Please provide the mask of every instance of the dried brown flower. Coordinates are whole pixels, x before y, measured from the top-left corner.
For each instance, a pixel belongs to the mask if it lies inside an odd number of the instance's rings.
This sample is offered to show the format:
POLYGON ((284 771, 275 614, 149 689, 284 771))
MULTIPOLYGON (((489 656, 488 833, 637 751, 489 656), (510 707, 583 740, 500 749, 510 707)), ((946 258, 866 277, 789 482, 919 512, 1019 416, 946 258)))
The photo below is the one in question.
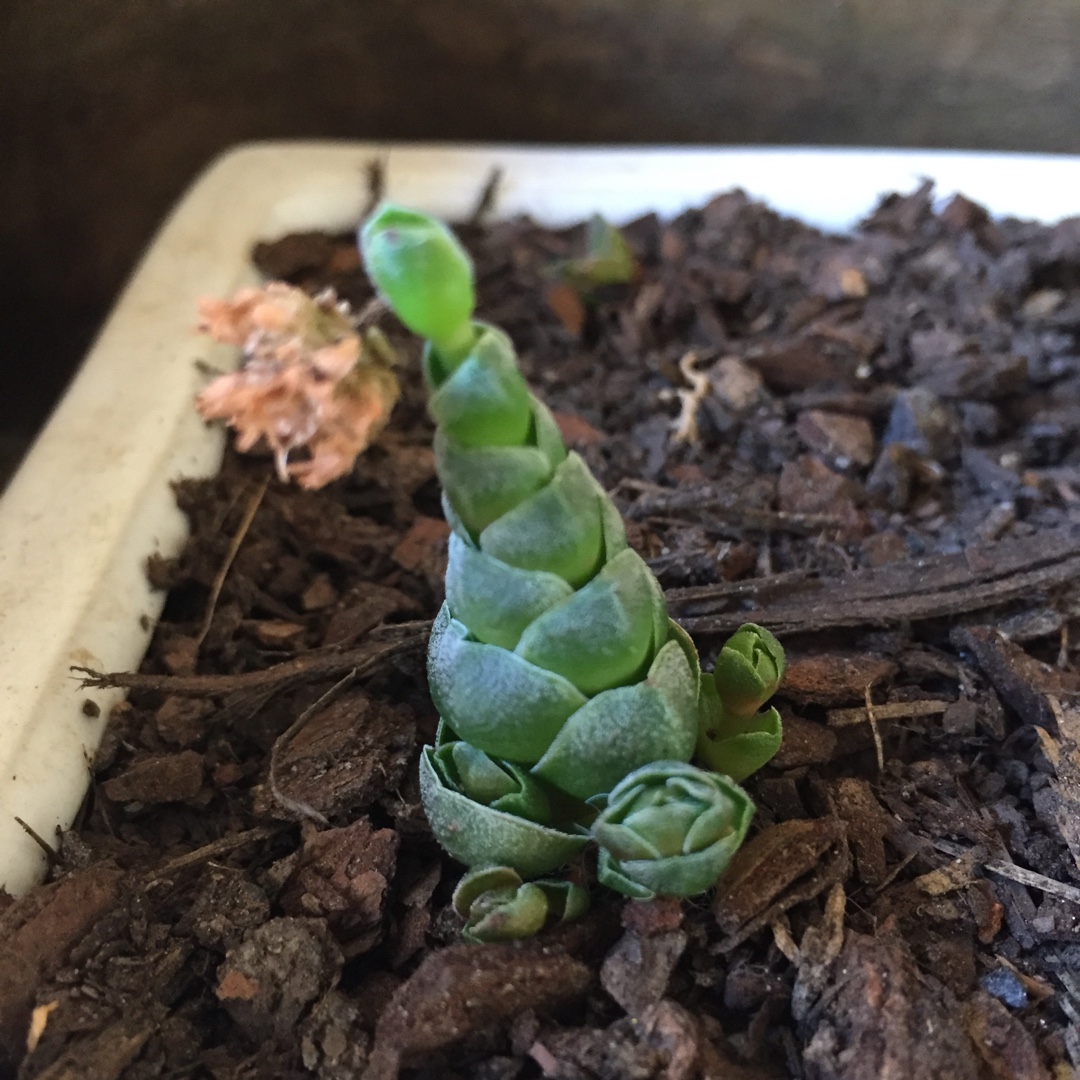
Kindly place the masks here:
POLYGON ((200 328, 219 342, 236 345, 244 351, 240 370, 218 377, 197 397, 196 408, 205 419, 223 419, 237 431, 237 448, 247 452, 263 439, 273 452, 278 473, 283 480, 293 477, 304 487, 314 490, 349 472, 355 460, 385 425, 399 392, 395 376, 378 357, 368 357, 349 318, 348 308, 330 289, 314 298, 286 283, 274 282, 263 287, 240 289, 231 301, 208 299, 200 302, 200 328), (289 462, 291 451, 306 446, 308 459, 289 462))

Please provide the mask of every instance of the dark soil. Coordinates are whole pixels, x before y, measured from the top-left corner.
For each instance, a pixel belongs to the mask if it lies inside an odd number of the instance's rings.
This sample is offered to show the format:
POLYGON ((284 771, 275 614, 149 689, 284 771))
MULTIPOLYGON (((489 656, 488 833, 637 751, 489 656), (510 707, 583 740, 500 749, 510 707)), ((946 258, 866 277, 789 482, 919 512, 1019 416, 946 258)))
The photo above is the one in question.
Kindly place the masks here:
MULTIPOLYGON (((478 262, 482 317, 503 325, 519 345, 526 374, 627 516, 633 541, 666 586, 673 614, 696 636, 707 667, 723 634, 749 618, 781 633, 792 662, 778 700, 787 728, 781 755, 748 784, 759 806, 754 833, 713 897, 686 904, 629 904, 599 888, 586 921, 516 946, 463 946, 448 896, 461 871, 432 842, 419 806, 415 756, 437 723, 423 677, 425 629, 441 598, 445 537, 413 342, 386 326, 408 357, 405 396, 389 429, 348 480, 316 495, 265 483, 268 460, 229 458, 219 478, 178 489, 196 535, 180 559, 149 568, 170 597, 141 674, 104 681, 132 688, 114 714, 79 828, 62 838, 51 883, 0 910, 0 1053, 18 1078, 263 1080, 306 1077, 657 1080, 885 1077, 1014 1080, 1069 1076, 1080 1063, 1080 687, 1074 644, 1080 575, 1080 226, 996 222, 963 198, 937 209, 928 188, 885 201, 852 238, 828 237, 730 193, 668 225, 646 217, 625 230, 642 263, 638 280, 581 298, 552 275, 553 264, 582 250, 580 230, 551 233, 524 221, 462 228, 478 262), (211 598, 242 520, 261 499, 204 630, 211 598)), ((259 247, 262 271, 310 286, 331 283, 358 307, 371 298, 350 238, 302 236, 259 247)))

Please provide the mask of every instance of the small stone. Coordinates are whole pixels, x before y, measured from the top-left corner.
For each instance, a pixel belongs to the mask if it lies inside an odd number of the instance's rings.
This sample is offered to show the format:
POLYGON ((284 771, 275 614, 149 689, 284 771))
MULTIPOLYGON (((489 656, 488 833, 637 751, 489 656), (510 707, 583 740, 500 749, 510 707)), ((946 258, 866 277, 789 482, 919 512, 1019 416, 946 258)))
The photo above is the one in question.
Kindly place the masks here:
POLYGON ((846 468, 853 464, 859 466, 869 466, 874 460, 874 437, 870 423, 866 418, 812 409, 799 414, 796 424, 796 432, 809 448, 829 458, 840 468, 846 468))
POLYGON ((849 509, 854 510, 854 504, 851 496, 854 490, 853 484, 813 456, 804 455, 794 461, 785 462, 782 467, 777 490, 779 508, 782 512, 796 514, 828 513, 842 515, 849 509))
POLYGON ((301 604, 304 611, 313 611, 320 610, 329 606, 337 601, 338 594, 327 574, 320 573, 316 575, 309 585, 305 588, 301 596, 301 604))
POLYGON ((1010 968, 1001 967, 987 974, 980 981, 981 988, 1011 1008, 1016 1009, 1024 1008, 1028 1002, 1028 993, 1018 976, 1010 968))
POLYGON ((1041 289, 1031 294, 1024 302, 1022 306, 1022 314, 1027 318, 1035 320, 1044 319, 1052 315, 1062 306, 1066 299, 1066 295, 1063 291, 1056 289, 1041 289))
POLYGON ((957 425, 955 416, 932 391, 922 385, 898 392, 882 440, 884 446, 900 444, 928 457, 941 461, 954 457, 958 448, 957 425))
POLYGON ((713 394, 726 406, 736 412, 745 411, 760 400, 764 390, 764 381, 761 375, 736 356, 728 356, 722 358, 708 370, 708 376, 713 394))

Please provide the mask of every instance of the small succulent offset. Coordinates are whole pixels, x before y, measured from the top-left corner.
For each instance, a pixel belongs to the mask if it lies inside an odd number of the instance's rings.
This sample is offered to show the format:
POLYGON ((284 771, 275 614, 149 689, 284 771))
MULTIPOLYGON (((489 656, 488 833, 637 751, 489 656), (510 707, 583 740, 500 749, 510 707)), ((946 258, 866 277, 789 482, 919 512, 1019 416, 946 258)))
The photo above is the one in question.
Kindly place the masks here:
POLYGON ((736 782, 767 761, 779 744, 779 716, 759 711, 783 675, 783 650, 769 632, 747 625, 722 649, 715 678, 703 678, 697 653, 686 632, 669 618, 661 587, 640 556, 629 547, 620 514, 578 454, 568 451, 550 411, 528 390, 507 335, 474 318, 473 264, 450 231, 428 215, 386 204, 362 227, 360 243, 367 270, 378 291, 409 329, 428 340, 423 356, 445 512, 451 528, 445 602, 434 623, 429 650, 429 683, 442 720, 436 746, 423 749, 420 788, 433 833, 450 854, 474 870, 461 885, 459 907, 472 938, 519 937, 582 911, 582 902, 540 879, 570 861, 592 838, 600 849, 600 880, 630 897, 694 895, 713 885, 746 833, 754 806, 736 782), (710 770, 688 764, 696 750, 710 770))

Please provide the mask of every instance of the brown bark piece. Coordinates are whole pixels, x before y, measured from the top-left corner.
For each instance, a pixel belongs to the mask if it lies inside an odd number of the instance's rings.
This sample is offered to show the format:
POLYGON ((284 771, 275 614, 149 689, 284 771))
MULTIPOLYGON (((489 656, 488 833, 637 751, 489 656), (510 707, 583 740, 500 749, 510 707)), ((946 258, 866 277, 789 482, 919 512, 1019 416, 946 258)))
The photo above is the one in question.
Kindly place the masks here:
POLYGON ((319 832, 308 825, 297 865, 286 882, 279 899, 287 915, 325 918, 347 961, 373 947, 379 940, 386 896, 395 869, 398 838, 394 830, 373 828, 365 817, 346 827, 319 832))
POLYGON ((831 761, 836 751, 838 740, 836 733, 823 724, 808 720, 789 712, 781 712, 783 728, 783 739, 780 749, 770 762, 772 767, 784 770, 812 764, 822 764, 831 761))
POLYGON ((71 874, 59 882, 38 889, 7 907, 0 915, 0 1064, 17 1061, 22 1052, 35 994, 40 981, 51 975, 89 928, 119 901, 122 873, 111 866, 99 864, 71 874))
POLYGON ((832 706, 864 701, 867 686, 876 687, 891 680, 897 674, 898 665, 892 660, 869 653, 820 653, 812 655, 794 655, 789 657, 780 693, 784 697, 801 704, 832 706))
POLYGON ((135 1061, 161 1022, 163 1015, 149 1016, 137 1009, 135 1016, 127 1016, 97 1032, 78 1038, 47 1068, 33 1074, 37 1080, 120 1080, 128 1066, 135 1061))
POLYGON ((855 484, 812 455, 803 455, 795 460, 786 462, 782 467, 777 488, 778 507, 783 513, 808 515, 825 514, 845 520, 856 514, 853 495, 857 489, 855 484))
POLYGON ((828 977, 801 1024, 807 1043, 803 1058, 809 1080, 881 1080, 885 1077, 927 1080, 979 1080, 980 1073, 960 1010, 951 994, 934 977, 920 972, 906 946, 893 936, 874 938, 849 932, 839 955, 828 968, 828 977))
POLYGON ((352 643, 381 623, 389 616, 401 613, 416 614, 419 610, 417 603, 396 588, 370 582, 366 582, 345 595, 331 616, 323 638, 323 645, 352 643))
POLYGON ((204 760, 202 755, 191 749, 176 754, 153 756, 137 763, 119 775, 101 785, 105 795, 114 802, 133 802, 153 804, 181 801, 193 798, 199 793, 203 780, 204 760))
POLYGON ((1062 526, 980 547, 977 561, 969 553, 902 560, 832 578, 779 574, 753 581, 669 590, 667 596, 674 614, 691 633, 731 632, 748 619, 770 627, 776 633, 806 632, 833 627, 872 625, 887 626, 990 609, 1016 600, 1025 600, 1047 588, 1076 591, 1080 576, 1080 526, 1062 526), (706 614, 710 607, 724 608, 736 601, 737 610, 706 614), (755 607, 742 606, 746 600, 754 600, 755 607), (681 617, 688 608, 694 617, 681 617))
POLYGON ((848 876, 850 865, 844 823, 837 818, 824 818, 819 820, 791 820, 767 828, 738 851, 719 883, 712 907, 718 925, 728 935, 719 946, 722 951, 728 951, 796 905, 817 896, 848 876))
POLYGON ((744 356, 745 362, 752 368, 759 372, 770 389, 781 392, 788 392, 806 389, 816 384, 829 381, 845 381, 846 373, 842 367, 817 347, 807 342, 799 341, 787 346, 773 346, 749 352, 744 356))
POLYGON ((648 1007, 656 1005, 665 995, 671 974, 687 945, 687 934, 680 929, 644 936, 628 930, 606 957, 600 971, 601 985, 631 1017, 640 1018, 648 1007))
POLYGON ((864 883, 873 888, 883 882, 887 874, 884 840, 895 828, 895 824, 876 799, 867 781, 853 778, 845 778, 834 782, 829 789, 835 812, 847 825, 848 840, 854 851, 857 874, 864 883))
POLYGON ((1051 1073, 1042 1063, 1034 1040, 1022 1023, 1012 1015, 1002 1003, 984 991, 977 991, 966 1004, 964 1011, 969 1036, 993 1080, 1050 1080, 1051 1073))
POLYGON ((1046 727, 1054 723, 1053 713, 1046 698, 1046 694, 1064 694, 1080 692, 1080 676, 1053 668, 1029 656, 1021 647, 1007 639, 994 626, 958 627, 950 636, 957 647, 971 652, 981 669, 1007 704, 1012 707, 1024 723, 1046 727))
POLYGON ((873 462, 875 446, 873 431, 866 418, 812 409, 801 413, 796 424, 796 429, 800 437, 810 449, 830 459, 840 468, 846 468, 851 465, 868 466, 873 462))
MULTIPOLYGON (((276 781, 281 794, 295 803, 306 804, 327 818, 340 813, 353 813, 369 805, 385 793, 396 789, 401 782, 415 742, 415 724, 409 714, 357 691, 343 695, 312 716, 278 757, 276 781)), ((263 805, 263 813, 274 813, 271 805, 263 805)))
POLYGON ((203 700, 169 696, 155 714, 155 725, 160 735, 166 742, 182 747, 188 747, 199 741, 207 732, 207 719, 214 711, 213 703, 203 700))
POLYGON ((297 1022, 311 1004, 336 984, 343 958, 322 919, 277 918, 264 923, 241 944, 229 952, 219 971, 216 994, 219 1000, 245 1035, 256 1043, 268 1041, 283 1042, 293 1036, 297 1022))
POLYGON ((445 561, 445 546, 451 527, 443 520, 426 517, 418 517, 414 524, 392 551, 391 556, 396 563, 404 569, 415 572, 428 567, 441 559, 445 561))
POLYGON ((496 1027, 528 1009, 543 1010, 583 998, 593 979, 589 967, 565 954, 548 950, 540 945, 456 945, 430 954, 394 995, 377 1023, 372 1055, 362 1080, 396 1080, 402 1067, 421 1065, 431 1054, 480 1031, 496 1027))
POLYGON ((607 437, 578 414, 564 411, 553 414, 563 439, 569 446, 582 445, 593 445, 602 443, 607 437))

